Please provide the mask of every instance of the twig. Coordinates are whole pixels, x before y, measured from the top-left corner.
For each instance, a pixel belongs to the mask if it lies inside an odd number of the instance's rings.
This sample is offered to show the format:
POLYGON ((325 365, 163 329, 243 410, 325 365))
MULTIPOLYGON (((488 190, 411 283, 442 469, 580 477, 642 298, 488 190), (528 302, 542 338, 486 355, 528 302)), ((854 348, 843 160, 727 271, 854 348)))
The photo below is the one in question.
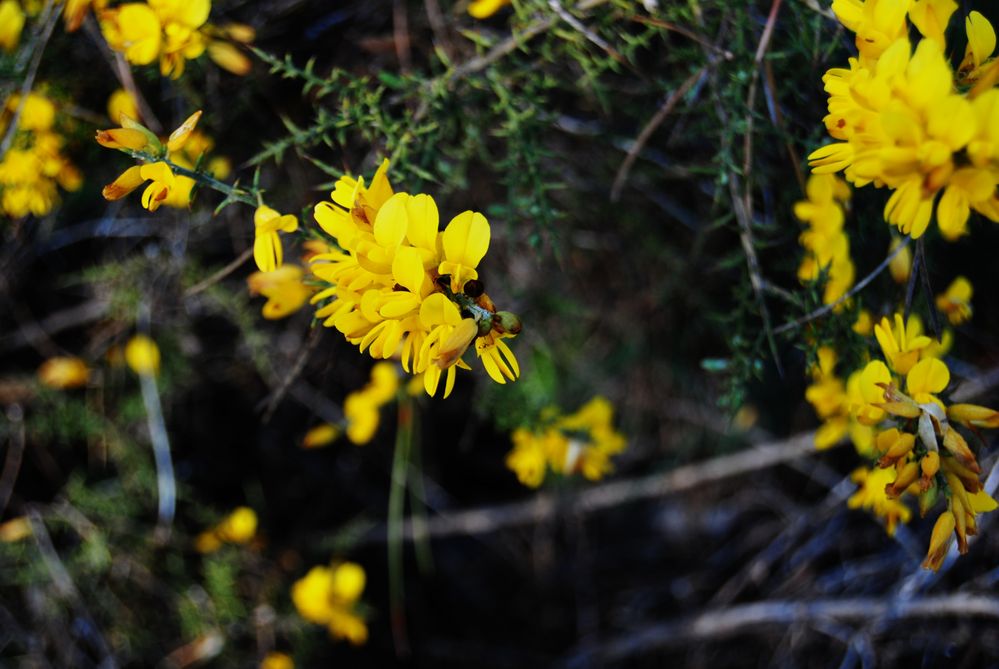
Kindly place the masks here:
POLYGON ((253 247, 251 246, 227 265, 210 276, 187 289, 184 294, 185 299, 194 296, 222 280, 228 276, 237 269, 253 255, 253 247))
POLYGON ((925 247, 925 237, 920 237, 917 241, 917 250, 916 254, 920 260, 922 284, 927 308, 930 333, 935 339, 939 339, 941 331, 937 316, 933 292, 929 277, 929 268, 926 256, 925 247))
POLYGON ((428 20, 436 41, 438 45, 449 60, 453 58, 454 54, 454 47, 448 36, 447 27, 438 0, 424 0, 424 6, 428 20))
POLYGON ((611 202, 617 202, 634 162, 655 131, 665 120, 692 87, 705 76, 709 65, 705 65, 689 77, 666 99, 664 103, 648 122, 631 146, 615 177, 610 194, 611 202))
POLYGON ((835 310, 839 306, 854 296, 862 290, 882 272, 888 267, 891 262, 908 244, 911 239, 905 238, 880 264, 847 292, 834 302, 816 309, 802 317, 774 329, 774 334, 780 334, 800 327, 835 310))
POLYGON ((279 387, 275 390, 267 404, 262 420, 264 423, 268 423, 291 385, 301 373, 309 357, 316 347, 322 336, 324 328, 318 327, 313 329, 306 346, 300 353, 291 369, 282 381, 279 387))
POLYGON ((588 40, 603 50, 610 56, 619 63, 626 64, 626 61, 623 56, 611 47, 609 43, 584 25, 580 20, 575 17, 564 8, 559 0, 549 0, 549 7, 566 23, 582 35, 588 40))
MULTIPOLYGON (((919 618, 942 618, 946 617, 999 619, 999 598, 960 593, 904 601, 873 597, 862 597, 846 599, 820 599, 811 601, 773 600, 708 610, 687 619, 657 624, 611 639, 596 650, 600 664, 648 653, 655 649, 732 636, 760 626, 785 625, 828 620, 864 622, 890 615, 896 620, 919 618)), ((582 650, 572 654, 564 665, 576 666, 581 659, 591 658, 592 650, 582 650)))
POLYGON ((0 144, 0 161, 4 157, 12 145, 27 98, 33 86, 45 49, 60 15, 55 10, 56 2, 49 0, 42 18, 42 27, 39 33, 38 41, 33 45, 35 49, 20 89, 19 101, 0 144))
MULTIPOLYGON (((543 520, 553 516, 565 505, 580 513, 592 513, 647 499, 653 499, 694 489, 729 478, 771 467, 814 453, 814 432, 798 434, 784 441, 762 444, 734 454, 718 457, 699 463, 679 467, 663 473, 641 478, 616 481, 593 487, 579 493, 557 497, 548 493, 541 493, 530 499, 520 502, 442 514, 429 520, 424 531, 431 537, 438 538, 460 535, 475 535, 486 534, 543 520)), ((385 529, 380 527, 369 535, 369 541, 384 541, 385 529)), ((407 522, 403 535, 409 540, 415 535, 413 523, 407 522)))
POLYGON ((702 46, 716 53, 726 60, 731 60, 735 57, 732 52, 719 47, 700 35, 688 29, 669 22, 654 18, 640 15, 631 16, 631 20, 637 22, 655 26, 680 34, 696 42, 702 46))
POLYGON ((410 39, 408 25, 408 17, 404 0, 393 0, 393 38, 396 54, 399 61, 400 71, 405 74, 411 69, 411 56, 410 39))
POLYGON ((11 433, 8 442, 8 448, 5 458, 3 470, 0 476, 0 517, 2 517, 10 499, 22 463, 25 445, 25 429, 23 421, 23 411, 20 405, 15 403, 7 407, 6 416, 11 426, 11 433))
POLYGON ((110 306, 108 300, 96 299, 54 313, 38 322, 29 331, 25 329, 0 337, 0 351, 7 351, 26 346, 34 346, 44 339, 61 331, 98 320, 108 312, 110 306))
POLYGON ((32 530, 32 534, 44 565, 49 573, 54 587, 59 596, 71 602, 76 609, 76 614, 85 621, 103 658, 101 665, 102 669, 112 669, 118 666, 106 641, 100 633, 100 629, 86 608, 84 601, 72 578, 60 559, 53 545, 40 513, 34 506, 29 506, 25 512, 32 530))

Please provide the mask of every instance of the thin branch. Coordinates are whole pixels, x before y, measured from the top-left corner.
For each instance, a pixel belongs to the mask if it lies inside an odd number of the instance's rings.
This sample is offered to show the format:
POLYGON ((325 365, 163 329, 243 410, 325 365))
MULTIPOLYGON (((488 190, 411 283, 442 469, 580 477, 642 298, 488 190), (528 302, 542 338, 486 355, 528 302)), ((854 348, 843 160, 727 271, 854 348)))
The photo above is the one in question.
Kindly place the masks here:
POLYGON ((774 330, 774 334, 781 334, 790 330, 797 329, 811 321, 824 316, 831 312, 861 291, 889 266, 891 262, 910 242, 910 238, 907 237, 871 272, 833 303, 821 307, 802 317, 778 327, 774 330))
POLYGON ((615 60, 622 64, 626 64, 625 58, 619 53, 611 47, 609 43, 591 30, 564 8, 559 0, 549 0, 549 6, 561 19, 591 42, 604 51, 615 60))
MULTIPOLYGON (((764 469, 815 453, 813 432, 806 432, 794 436, 786 440, 758 445, 739 452, 676 468, 666 472, 642 478, 621 480, 595 486, 579 493, 557 497, 548 493, 542 493, 525 501, 495 506, 476 508, 450 513, 444 512, 430 519, 422 531, 431 537, 440 538, 458 535, 481 535, 545 520, 556 515, 564 506, 582 514, 593 513, 625 504, 662 497, 691 490, 726 479, 764 469)), ((383 541, 386 530, 382 527, 369 534, 368 541, 383 541)), ((414 538, 415 528, 411 522, 407 522, 403 535, 408 539, 414 538)))
POLYGON ((8 442, 8 447, 0 480, 0 517, 2 517, 8 504, 21 467, 26 441, 23 419, 23 411, 20 405, 15 403, 8 407, 6 413, 7 419, 11 425, 11 432, 8 442))
POLYGON ((888 616, 895 621, 917 618, 976 618, 999 619, 999 598, 960 593, 905 601, 888 598, 864 597, 845 599, 820 599, 811 601, 773 600, 707 610, 689 618, 655 624, 611 639, 595 650, 585 649, 572 654, 564 664, 574 666, 595 655, 604 663, 647 654, 656 649, 729 637, 763 626, 786 625, 833 620, 852 622, 865 622, 888 616))
POLYGON ((318 327, 312 329, 308 342, 297 358, 291 369, 274 392, 268 402, 262 419, 262 423, 268 423, 293 382, 298 378, 305 366, 309 357, 315 349, 323 334, 324 328, 318 327))
POLYGON ((248 260, 253 254, 253 246, 247 249, 239 256, 227 265, 210 276, 187 289, 184 294, 185 299, 194 296, 222 280, 228 276, 248 260))
POLYGON ((617 202, 635 161, 653 134, 664 121, 692 87, 704 77, 709 65, 705 65, 689 77, 666 99, 664 103, 648 122, 631 146, 615 177, 611 190, 610 197, 612 202, 617 202))

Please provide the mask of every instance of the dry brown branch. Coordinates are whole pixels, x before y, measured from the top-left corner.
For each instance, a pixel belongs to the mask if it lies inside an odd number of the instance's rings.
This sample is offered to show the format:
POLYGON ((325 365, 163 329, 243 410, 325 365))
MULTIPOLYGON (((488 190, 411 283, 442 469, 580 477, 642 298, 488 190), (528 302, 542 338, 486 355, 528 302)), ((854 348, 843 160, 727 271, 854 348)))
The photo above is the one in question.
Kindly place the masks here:
POLYGON ((184 297, 191 297, 201 292, 225 278, 237 269, 253 255, 253 248, 252 246, 247 249, 235 259, 212 275, 192 286, 185 291, 184 297))
POLYGON ((572 654, 570 661, 596 656, 604 663, 648 653, 655 650, 697 641, 716 640, 766 626, 799 624, 833 620, 845 622, 866 622, 877 619, 905 620, 915 618, 980 618, 999 619, 999 598, 961 593, 906 601, 873 597, 842 599, 820 599, 812 601, 775 600, 707 610, 690 618, 651 625, 637 631, 611 639, 595 649, 583 649, 572 654))
MULTIPOLYGON (((542 493, 531 499, 520 502, 441 514, 428 520, 425 532, 431 537, 439 538, 457 535, 480 535, 544 520, 555 515, 562 508, 572 509, 576 513, 592 513, 647 499, 654 499, 691 490, 726 479, 771 467, 814 453, 814 432, 805 432, 782 441, 762 444, 734 454, 722 456, 698 463, 679 467, 663 473, 641 478, 615 481, 596 486, 576 494, 560 497, 547 493, 542 493)), ((370 540, 385 541, 385 527, 380 527, 370 534, 370 540)), ((408 520, 404 527, 404 535, 408 540, 414 537, 414 528, 408 520)))
POLYGON ((102 299, 96 299, 61 311, 56 312, 36 323, 30 329, 23 327, 17 331, 0 337, 0 351, 7 351, 27 346, 36 346, 46 338, 64 330, 83 325, 100 319, 106 314, 109 308, 109 301, 102 299))

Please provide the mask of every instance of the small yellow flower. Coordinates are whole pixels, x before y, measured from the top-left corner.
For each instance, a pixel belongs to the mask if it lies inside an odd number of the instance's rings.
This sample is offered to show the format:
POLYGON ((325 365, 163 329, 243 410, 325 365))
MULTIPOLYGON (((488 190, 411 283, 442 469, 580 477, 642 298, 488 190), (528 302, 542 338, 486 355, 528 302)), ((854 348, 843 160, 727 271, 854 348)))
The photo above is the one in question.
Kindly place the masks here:
POLYGON ((283 249, 278 232, 294 232, 298 227, 298 219, 292 215, 283 215, 264 204, 255 209, 254 220, 255 229, 254 258, 258 268, 263 272, 271 272, 283 265, 283 249))
POLYGON ((13 51, 18 45, 25 21, 25 15, 19 4, 16 0, 3 0, 0 3, 0 49, 9 52, 13 51))
POLYGON ((942 565, 950 546, 956 523, 954 514, 949 510, 943 512, 938 518, 934 525, 927 555, 922 564, 923 568, 938 571, 942 565))
POLYGON ((894 535, 898 523, 908 523, 911 518, 911 511, 905 504, 895 499, 890 498, 886 493, 886 487, 891 486, 896 479, 896 470, 893 468, 879 469, 858 468, 850 477, 861 487, 848 500, 848 507, 852 509, 862 508, 868 510, 876 516, 884 519, 886 531, 890 536, 894 535))
POLYGON ((451 288, 453 292, 460 292, 468 280, 478 278, 476 268, 488 249, 490 238, 490 227, 484 216, 478 212, 467 211, 453 218, 442 235, 444 258, 438 268, 439 275, 451 275, 451 288))
POLYGON ((265 319, 273 320, 287 317, 301 308, 308 300, 312 293, 311 289, 303 283, 303 268, 293 265, 283 265, 271 272, 255 272, 247 278, 248 287, 251 294, 260 294, 268 299, 263 308, 262 313, 265 319))
POLYGON ((908 326, 908 331, 901 314, 894 314, 895 325, 894 330, 888 318, 884 317, 874 329, 877 340, 890 367, 898 374, 907 374, 920 358, 920 352, 933 342, 929 337, 919 334, 915 334, 912 322, 908 326))
POLYGON ((343 562, 330 567, 320 566, 313 567, 304 577, 293 584, 291 594, 292 600, 300 615, 308 621, 326 626, 335 639, 345 639, 356 646, 366 642, 368 633, 364 620, 356 611, 356 604, 365 588, 366 577, 363 567, 353 562, 343 562))
POLYGON ((138 106, 134 97, 126 89, 116 89, 109 98, 107 105, 108 115, 112 122, 117 123, 121 123, 121 118, 123 114, 132 119, 139 119, 139 113, 138 106))
POLYGON ((290 656, 284 653, 272 651, 266 654, 261 663, 259 669, 294 669, 294 661, 290 656))
POLYGON ((468 7, 468 12, 471 17, 482 20, 488 18, 496 13, 504 7, 510 4, 511 0, 472 0, 468 7))
POLYGON ((946 315, 951 324, 955 326, 962 324, 971 318, 972 312, 971 302, 973 294, 973 288, 970 282, 964 276, 959 276, 952 282, 944 293, 936 297, 936 308, 946 315))
POLYGON ((301 444, 302 448, 309 449, 320 448, 329 445, 334 441, 342 434, 342 430, 339 426, 327 423, 323 423, 309 430, 303 438, 301 444))
POLYGON ((0 542, 9 543, 14 543, 31 536, 32 532, 31 525, 26 516, 19 516, 0 524, 0 542))
POLYGON ((245 544, 250 542, 256 535, 258 521, 256 513, 250 507, 238 507, 215 526, 203 532, 196 538, 195 547, 198 552, 205 554, 217 551, 224 543, 237 544, 245 544))
POLYGON ((130 339, 125 348, 125 358, 128 365, 136 374, 141 375, 155 376, 159 373, 160 365, 160 352, 155 342, 147 336, 140 334, 130 339))
MULTIPOLYGON (((908 245, 899 251, 892 259, 889 264, 889 271, 894 281, 899 284, 907 284, 911 272, 912 262, 912 254, 908 245)), ((896 237, 892 240, 890 252, 894 252, 901 243, 901 239, 896 237)))
POLYGON ((89 379, 90 371, 87 365, 82 359, 75 357, 60 357, 52 357, 45 361, 38 370, 39 379, 46 386, 57 389, 67 389, 80 387, 86 385, 89 379))
POLYGON ((103 13, 101 17, 101 27, 105 37, 112 49, 122 52, 130 63, 138 65, 150 64, 159 56, 162 39, 162 25, 159 18, 150 6, 142 3, 126 3, 103 13))

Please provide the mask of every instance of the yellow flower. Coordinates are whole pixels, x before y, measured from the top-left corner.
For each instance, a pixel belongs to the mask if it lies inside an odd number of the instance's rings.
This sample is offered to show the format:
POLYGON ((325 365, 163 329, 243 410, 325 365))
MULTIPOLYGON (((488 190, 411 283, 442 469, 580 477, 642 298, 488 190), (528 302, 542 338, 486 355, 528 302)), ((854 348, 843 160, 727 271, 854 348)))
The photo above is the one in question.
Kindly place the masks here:
POLYGON ((451 291, 460 292, 467 281, 478 277, 476 267, 487 251, 490 239, 490 227, 484 216, 478 212, 467 211, 453 218, 442 235, 444 255, 445 259, 439 264, 438 271, 441 275, 451 275, 451 291))
POLYGON ((913 326, 910 320, 908 336, 906 326, 903 322, 902 315, 896 313, 894 331, 887 317, 882 318, 881 322, 874 327, 875 335, 885 357, 893 371, 903 375, 908 373, 920 358, 920 352, 933 342, 930 338, 913 332, 913 326))
POLYGON ((16 0, 3 0, 0 3, 0 49, 9 52, 13 51, 17 47, 25 21, 25 14, 16 0))
POLYGON ((890 0, 834 0, 831 9, 843 25, 856 34, 855 44, 863 57, 876 59, 895 41, 906 34, 906 12, 908 8, 908 1, 890 0))
POLYGON ((955 516, 948 510, 940 515, 934 525, 927 555, 922 564, 923 568, 938 571, 941 566, 949 548, 956 525, 955 516))
POLYGON ((970 319, 972 314, 971 300, 973 293, 973 288, 970 281, 962 276, 958 276, 949 286, 945 292, 936 298, 936 308, 946 315, 952 325, 959 325, 970 319))
POLYGON ((67 32, 74 32, 80 27, 92 5, 95 10, 102 10, 107 4, 107 0, 67 0, 63 12, 63 16, 65 24, 65 28, 67 32))
POLYGON ((486 19, 494 14, 504 7, 510 4, 511 0, 472 0, 468 7, 468 12, 473 18, 480 19, 486 19))
POLYGON ((238 507, 214 527, 201 533, 197 538, 195 544, 196 551, 206 554, 217 551, 223 543, 238 544, 247 544, 255 537, 258 521, 256 513, 250 507, 238 507))
POLYGON ((515 473, 519 481, 524 485, 533 488, 539 487, 545 478, 547 466, 547 455, 542 441, 532 432, 524 428, 517 428, 512 435, 513 449, 506 457, 506 466, 515 473))
POLYGON ((911 520, 911 510, 902 502, 888 497, 886 490, 896 479, 896 470, 893 468, 879 469, 858 468, 850 477, 861 487, 847 500, 848 507, 852 509, 862 508, 871 512, 876 516, 884 519, 886 531, 890 536, 894 535, 898 522, 907 523, 911 520))
POLYGON ((159 373, 160 365, 160 352, 154 341, 147 336, 139 334, 131 338, 125 348, 125 360, 134 373, 141 375, 155 376, 159 373))
POLYGON ((135 99, 129 92, 124 89, 116 89, 109 98, 107 105, 108 115, 112 122, 121 123, 121 116, 123 114, 132 119, 139 119, 139 113, 138 106, 135 99))
POLYGON ((328 445, 337 439, 342 432, 341 427, 327 423, 323 423, 309 430, 303 438, 301 446, 307 449, 320 448, 328 445))
POLYGON ((248 277, 247 282, 251 294, 261 294, 268 299, 263 308, 262 313, 265 319, 280 319, 289 316, 303 306, 308 300, 312 293, 311 289, 303 283, 303 269, 294 265, 284 265, 270 272, 255 272, 248 277))
POLYGON ((857 334, 865 337, 870 335, 873 331, 873 319, 871 314, 867 309, 863 309, 858 312, 856 320, 852 326, 852 330, 857 334))
POLYGON ((259 669, 294 669, 294 662, 290 656, 284 653, 272 651, 266 654, 261 663, 259 669))
POLYGON ((936 401, 935 395, 945 389, 950 381, 950 373, 945 363, 936 358, 926 358, 915 364, 908 373, 906 377, 906 387, 908 392, 916 402, 923 404, 936 401))
POLYGON ((860 398, 851 405, 851 412, 863 425, 875 426, 885 418, 885 411, 878 406, 884 402, 884 392, 883 385, 891 384, 892 380, 891 374, 885 364, 879 360, 875 360, 868 363, 860 373, 856 388, 860 398))
POLYGON ((67 389, 81 387, 87 384, 91 371, 81 358, 60 356, 47 359, 39 368, 38 375, 41 382, 46 386, 57 389, 67 389))
POLYGON ((967 42, 966 52, 963 60, 958 69, 964 81, 969 82, 976 81, 981 74, 981 69, 988 61, 995 50, 997 40, 995 30, 989 21, 979 11, 971 11, 965 19, 967 42))
POLYGON ((263 272, 271 272, 283 265, 283 251, 278 232, 295 232, 298 227, 298 219, 292 215, 282 215, 275 210, 265 205, 261 205, 255 210, 254 219, 255 230, 254 253, 254 258, 258 268, 263 272))
POLYGON ((955 0, 912 0, 909 10, 909 18, 924 37, 935 40, 941 44, 945 44, 945 32, 951 16, 958 6, 955 0))
POLYGON ((15 543, 32 535, 32 527, 27 517, 23 516, 19 516, 0 524, 0 542, 9 543, 15 543))
POLYGON ((300 615, 308 621, 326 626, 333 638, 346 640, 355 645, 362 645, 367 639, 367 629, 363 619, 356 611, 356 604, 365 587, 366 576, 362 567, 356 563, 344 562, 329 567, 321 566, 313 567, 304 577, 293 584, 291 594, 292 600, 300 615))
POLYGON ((126 3, 101 14, 101 28, 110 47, 117 51, 122 52, 130 63, 138 65, 145 65, 153 62, 159 55, 162 39, 162 26, 158 16, 148 5, 141 3, 126 3))
POLYGON ((370 382, 361 390, 348 394, 344 402, 343 409, 346 422, 346 435, 351 442, 357 445, 362 445, 371 441, 378 427, 380 408, 395 398, 399 385, 399 380, 395 365, 387 362, 379 362, 372 368, 370 382))
MULTIPOLYGON (((912 262, 912 254, 909 246, 904 246, 892 259, 889 264, 889 271, 894 281, 899 284, 907 284, 911 272, 912 262)), ((889 252, 893 253, 901 243, 901 238, 893 237, 889 252)))

